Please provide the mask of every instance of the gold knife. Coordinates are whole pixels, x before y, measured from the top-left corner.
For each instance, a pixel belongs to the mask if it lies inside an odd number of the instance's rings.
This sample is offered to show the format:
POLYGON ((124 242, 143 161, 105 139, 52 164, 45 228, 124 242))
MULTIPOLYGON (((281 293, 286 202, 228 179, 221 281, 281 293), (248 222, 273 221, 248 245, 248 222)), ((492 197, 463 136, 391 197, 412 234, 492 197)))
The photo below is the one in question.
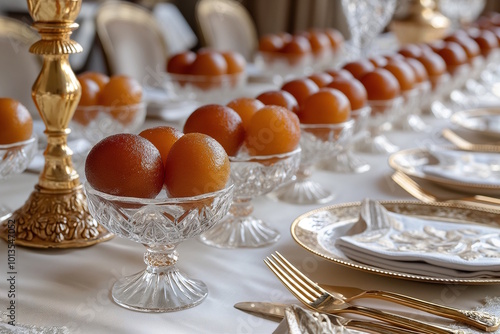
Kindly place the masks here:
MULTIPOLYGON (((390 334, 406 334, 417 333, 405 328, 400 328, 382 323, 378 322, 368 321, 349 319, 329 314, 323 314, 328 317, 332 324, 336 326, 341 326, 369 333, 390 334)), ((285 316, 285 308, 291 305, 277 303, 265 302, 240 302, 234 305, 234 307, 240 310, 257 314, 277 320, 282 320, 285 316)))
POLYGON ((392 292, 379 290, 364 290, 353 287, 335 286, 323 284, 319 284, 328 291, 343 295, 345 301, 350 302, 357 299, 366 298, 372 298, 386 300, 392 302, 411 308, 419 310, 467 324, 488 332, 492 332, 498 329, 500 325, 500 319, 493 315, 483 312, 467 310, 462 310, 442 305, 440 305, 412 297, 392 292))

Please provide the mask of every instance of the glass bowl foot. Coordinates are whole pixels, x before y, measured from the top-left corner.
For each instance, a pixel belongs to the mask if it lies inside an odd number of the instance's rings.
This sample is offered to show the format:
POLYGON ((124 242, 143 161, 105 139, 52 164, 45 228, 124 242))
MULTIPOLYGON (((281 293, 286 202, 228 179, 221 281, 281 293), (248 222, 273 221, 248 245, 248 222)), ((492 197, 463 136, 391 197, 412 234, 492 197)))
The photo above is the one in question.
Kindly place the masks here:
POLYGON ((298 180, 298 179, 281 187, 270 195, 281 201, 296 204, 319 204, 328 202, 334 199, 335 195, 330 191, 326 189, 318 183, 310 180, 298 180))
POLYGON ((400 149, 396 145, 392 144, 386 136, 382 135, 377 135, 374 137, 368 136, 359 141, 356 145, 356 149, 361 152, 381 154, 388 154, 397 152, 400 149))
POLYGON ((370 165, 366 162, 352 154, 352 151, 343 151, 338 154, 329 158, 329 159, 322 164, 323 169, 329 171, 340 173, 362 173, 366 172, 370 169, 370 165))
POLYGON ((269 226, 261 220, 251 216, 240 217, 230 214, 209 230, 200 236, 200 241, 211 246, 221 248, 254 248, 266 246, 275 243, 280 237, 279 232, 269 226))
POLYGON ((208 293, 208 289, 204 283, 198 280, 193 280, 186 277, 178 270, 174 267, 156 267, 150 268, 136 274, 122 278, 115 283, 112 289, 112 296, 114 301, 121 306, 125 308, 143 312, 171 312, 186 309, 200 304, 206 297, 208 293))

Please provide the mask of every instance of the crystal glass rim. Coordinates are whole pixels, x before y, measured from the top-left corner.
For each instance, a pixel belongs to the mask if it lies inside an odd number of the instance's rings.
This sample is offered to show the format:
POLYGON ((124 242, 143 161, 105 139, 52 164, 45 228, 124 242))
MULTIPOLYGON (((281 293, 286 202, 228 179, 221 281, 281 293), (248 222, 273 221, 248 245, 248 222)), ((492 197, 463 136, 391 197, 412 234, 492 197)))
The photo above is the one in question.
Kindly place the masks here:
MULTIPOLYGON (((277 52, 267 51, 259 51, 258 50, 257 55, 265 56, 266 55, 277 56, 277 58, 285 59, 302 58, 302 57, 306 58, 313 58, 314 54, 312 51, 310 52, 305 53, 301 54, 287 53, 276 51, 277 52)), ((333 46, 332 49, 333 51, 333 46)))
POLYGON ((403 98, 404 97, 400 96, 395 97, 395 98, 387 100, 368 100, 367 102, 370 106, 374 106, 379 107, 384 106, 393 105, 397 103, 401 103, 403 102, 403 98))
POLYGON ((325 129, 334 130, 343 129, 347 129, 353 126, 355 122, 355 120, 354 119, 350 119, 347 121, 339 123, 327 124, 306 124, 302 123, 300 124, 300 128, 305 130, 312 129, 325 129))
POLYGON ((230 82, 232 83, 235 79, 242 80, 247 76, 246 69, 243 71, 238 73, 230 74, 224 74, 211 76, 207 75, 182 74, 168 73, 169 72, 164 73, 165 79, 168 81, 176 81, 183 80, 186 84, 191 83, 223 83, 230 82))
POLYGON ((230 178, 226 186, 222 189, 217 191, 194 196, 186 197, 168 198, 154 198, 152 199, 148 198, 126 197, 113 195, 101 192, 97 190, 90 185, 88 181, 85 181, 84 186, 85 190, 90 192, 109 201, 117 201, 125 203, 129 203, 145 205, 176 205, 196 202, 212 198, 216 198, 225 194, 233 190, 234 185, 230 178))
POLYGON ((414 97, 418 95, 420 92, 420 88, 418 84, 416 83, 414 87, 408 90, 401 91, 402 96, 406 97, 406 98, 410 97, 414 97))
POLYGON ((230 163, 231 162, 253 162, 264 161, 272 159, 282 159, 290 157, 295 155, 302 151, 299 145, 297 148, 292 151, 284 153, 269 155, 244 156, 244 157, 233 156, 229 156, 230 163))
POLYGON ((146 102, 142 101, 142 102, 135 104, 119 106, 106 106, 102 105, 82 106, 77 106, 76 110, 82 111, 83 112, 88 111, 92 111, 93 112, 97 110, 101 112, 113 111, 116 110, 122 109, 129 110, 127 109, 145 108, 146 106, 146 102))
POLYGON ((13 143, 9 144, 0 144, 0 150, 5 150, 14 148, 19 147, 23 147, 28 145, 34 142, 37 138, 36 136, 32 136, 30 139, 13 143))
POLYGON ((368 105, 366 105, 362 107, 351 111, 351 115, 355 114, 357 118, 358 116, 362 115, 364 112, 368 113, 367 109, 371 111, 371 107, 368 105))

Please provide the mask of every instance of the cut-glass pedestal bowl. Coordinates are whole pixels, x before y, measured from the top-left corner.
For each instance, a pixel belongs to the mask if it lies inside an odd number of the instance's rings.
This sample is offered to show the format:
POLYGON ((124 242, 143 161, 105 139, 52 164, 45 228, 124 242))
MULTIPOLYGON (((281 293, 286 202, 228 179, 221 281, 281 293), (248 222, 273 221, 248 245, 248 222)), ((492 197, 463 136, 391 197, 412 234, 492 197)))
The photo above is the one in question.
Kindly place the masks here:
POLYGON ((365 161, 356 156, 353 151, 353 144, 364 135, 366 134, 367 127, 371 111, 369 105, 355 110, 351 111, 351 118, 355 120, 351 140, 343 147, 341 151, 324 161, 322 164, 323 169, 334 172, 341 173, 364 173, 370 169, 370 165, 365 161))
POLYGON ((97 191, 87 182, 85 186, 89 209, 94 218, 109 231, 119 236, 144 245, 146 249, 144 260, 147 266, 145 270, 133 275, 119 279, 112 288, 112 298, 118 304, 129 309, 145 312, 167 312, 180 310, 195 306, 202 302, 208 294, 208 289, 202 281, 189 278, 177 268, 176 263, 178 258, 177 247, 181 242, 197 236, 213 227, 226 215, 231 203, 234 185, 229 185, 222 190, 192 197, 170 198, 161 195, 155 199, 148 199, 114 196, 97 191))
POLYGON ((138 130, 144 123, 146 116, 146 103, 139 103, 139 104, 120 106, 78 106, 72 119, 71 123, 72 135, 85 139, 93 145, 108 136, 119 133, 132 133, 138 130))
POLYGON ((384 154, 396 152, 399 148, 388 139, 384 134, 384 132, 391 130, 395 119, 402 110, 404 100, 402 96, 401 96, 388 100, 369 100, 368 103, 372 110, 368 124, 368 130, 365 136, 356 143, 356 147, 360 152, 384 154))
POLYGON ((204 243, 219 248, 252 248, 265 246, 276 242, 280 236, 279 232, 260 219, 251 215, 253 210, 252 199, 257 196, 267 194, 289 180, 298 169, 301 152, 300 148, 291 152, 282 154, 262 156, 242 156, 230 157, 231 167, 231 178, 235 187, 233 199, 229 212, 225 218, 213 228, 202 234, 199 239, 204 243))
MULTIPOLYGON (((0 182, 5 179, 13 175, 21 173, 26 169, 37 152, 37 137, 33 137, 27 140, 10 144, 0 145, 0 182)), ((0 222, 6 220, 12 213, 11 209, 0 203, 0 222)))
POLYGON ((273 197, 285 202, 297 204, 311 204, 324 203, 333 199, 335 195, 331 190, 327 189, 317 182, 310 179, 314 167, 324 159, 332 157, 341 151, 350 140, 353 132, 355 121, 351 119, 345 122, 336 124, 301 124, 301 132, 300 145, 302 150, 299 168, 291 182, 288 183, 279 188, 273 193, 273 197))

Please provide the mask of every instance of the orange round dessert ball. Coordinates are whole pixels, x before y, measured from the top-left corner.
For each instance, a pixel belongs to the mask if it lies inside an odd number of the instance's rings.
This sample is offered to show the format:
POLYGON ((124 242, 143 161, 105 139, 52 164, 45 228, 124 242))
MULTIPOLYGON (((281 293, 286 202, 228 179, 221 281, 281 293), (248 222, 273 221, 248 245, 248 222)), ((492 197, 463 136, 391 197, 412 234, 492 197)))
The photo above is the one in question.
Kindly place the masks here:
POLYGON ((476 41, 479 46, 481 54, 485 57, 488 57, 493 50, 497 49, 499 45, 496 37, 494 33, 488 30, 473 30, 470 34, 471 38, 476 41))
POLYGON ((356 110, 361 108, 365 106, 367 101, 367 93, 365 88, 359 80, 353 78, 349 79, 337 78, 330 83, 327 87, 339 90, 347 97, 349 101, 351 106, 351 110, 356 110))
POLYGON ((27 140, 31 138, 33 127, 33 122, 32 117, 26 107, 16 100, 9 98, 0 98, 0 145, 10 144, 27 140))
POLYGON ((279 36, 278 35, 270 34, 271 35, 266 35, 262 36, 259 40, 259 51, 266 52, 277 52, 283 47, 284 43, 283 39, 279 36))
POLYGON ((416 59, 412 58, 406 58, 405 60, 412 68, 414 72, 417 84, 428 80, 428 75, 427 71, 421 62, 416 59))
POLYGON ((98 72, 89 71, 81 74, 77 76, 78 79, 83 78, 89 79, 93 81, 98 85, 100 90, 108 83, 110 78, 106 75, 98 72))
POLYGON ((311 45, 309 41, 306 37, 302 36, 293 36, 291 40, 285 43, 283 47, 280 50, 280 52, 293 55, 303 55, 312 52, 311 45))
POLYGON ((320 88, 324 87, 325 86, 330 83, 333 79, 333 77, 329 74, 325 72, 318 72, 310 75, 308 78, 309 79, 316 83, 316 85, 320 88))
POLYGON ((335 124, 344 122, 350 119, 351 106, 348 98, 339 90, 330 88, 323 88, 308 98, 301 109, 300 116, 300 122, 306 124, 335 124))
POLYGON ((375 66, 367 59, 361 59, 359 60, 353 61, 348 63, 343 66, 343 70, 344 69, 350 72, 354 77, 358 79, 367 73, 374 70, 375 66))
POLYGON ((407 91, 412 89, 415 87, 416 81, 415 75, 413 70, 410 65, 403 61, 391 61, 383 68, 391 72, 395 76, 399 83, 401 91, 407 91))
POLYGON ((365 88, 367 92, 368 100, 376 101, 377 100, 391 100, 399 96, 401 91, 399 83, 395 76, 387 70, 380 68, 373 71, 369 72, 359 79, 365 88))
POLYGON ((424 52, 421 56, 417 58, 425 67, 430 78, 431 77, 440 76, 446 72, 446 64, 442 58, 442 57, 435 53, 431 51, 432 52, 424 52))
POLYGON ((172 127, 166 126, 157 126, 159 127, 150 128, 144 130, 138 135, 148 140, 159 150, 162 160, 163 164, 165 164, 169 152, 172 146, 179 138, 183 136, 182 132, 172 127))
POLYGON ((165 166, 165 185, 168 192, 171 197, 190 197, 220 190, 224 188, 229 179, 230 173, 230 163, 227 155, 223 147, 214 139, 204 134, 198 133, 189 133, 178 139, 173 145, 167 158, 165 166))
POLYGON ((249 154, 254 156, 259 155, 270 155, 286 153, 294 150, 298 147, 300 138, 300 123, 296 114, 283 107, 271 105, 263 107, 252 117, 245 141, 249 154))
POLYGON ((227 106, 231 108, 238 113, 241 118, 243 125, 244 129, 247 130, 249 126, 252 117, 257 111, 266 105, 259 100, 252 98, 240 97, 242 98, 237 98, 229 102, 227 106))
POLYGON ((465 32, 461 33, 457 32, 456 33, 445 38, 444 40, 449 42, 453 42, 457 43, 462 46, 467 55, 469 62, 473 62, 471 61, 481 54, 480 48, 477 42, 470 38, 465 32))
POLYGON ((296 113, 299 111, 298 103, 297 102, 293 95, 286 91, 282 90, 277 90, 273 91, 268 91, 264 92, 257 96, 257 99, 266 105, 275 105, 284 107, 293 112, 296 113))
POLYGON ((326 70, 325 72, 327 73, 334 78, 343 77, 341 78, 350 79, 355 77, 348 71, 349 70, 344 69, 336 69, 332 70, 326 70))
POLYGON ((300 107, 308 97, 318 91, 319 87, 312 80, 305 78, 296 79, 286 82, 281 88, 281 90, 287 91, 294 97, 298 104, 300 110, 300 107))
POLYGON ((196 58, 196 53, 189 51, 176 54, 170 57, 167 62, 167 72, 175 74, 187 74, 189 71, 192 64, 196 58))
POLYGON ((215 104, 210 104, 199 107, 191 114, 186 121, 183 129, 184 133, 202 133, 210 136, 219 142, 226 151, 229 156, 235 156, 243 143, 245 138, 245 132, 242 120, 238 113, 229 107, 215 104))
POLYGON ((333 49, 335 50, 339 49, 342 45, 344 41, 344 38, 342 34, 338 30, 331 28, 326 28, 324 32, 327 36, 333 49))
POLYGON ((88 77, 77 77, 81 87, 81 95, 79 103, 79 106, 94 106, 98 104, 98 98, 100 91, 100 87, 95 81, 88 77))
POLYGON ((307 37, 310 43, 311 47, 311 51, 315 54, 320 54, 325 52, 331 48, 331 44, 329 39, 327 35, 323 32, 318 30, 312 29, 307 33, 307 37))
POLYGON ((457 43, 453 42, 443 42, 442 46, 438 49, 435 52, 442 57, 445 62, 449 73, 453 73, 456 69, 458 67, 467 63, 468 61, 468 57, 465 51, 462 46, 457 43))
POLYGON ((85 163, 85 171, 86 177, 91 186, 97 190, 112 195, 119 196, 143 198, 152 198, 156 197, 162 188, 164 180, 164 168, 160 153, 156 147, 149 141, 144 138, 137 135, 129 134, 117 134, 105 138, 99 142, 90 150, 85 163))
POLYGON ((244 57, 239 53, 231 51, 226 51, 228 52, 223 52, 222 55, 225 59, 227 64, 227 74, 232 74, 241 73, 245 71, 246 63, 246 61, 244 57))
POLYGON ((109 81, 100 92, 98 99, 99 105, 110 106, 124 106, 137 104, 141 102, 142 96, 142 86, 134 79, 124 75, 117 75, 111 77, 109 81))
POLYGON ((215 76, 222 75, 227 73, 228 65, 223 55, 217 52, 209 50, 207 50, 198 53, 189 70, 190 74, 196 75, 215 76))

